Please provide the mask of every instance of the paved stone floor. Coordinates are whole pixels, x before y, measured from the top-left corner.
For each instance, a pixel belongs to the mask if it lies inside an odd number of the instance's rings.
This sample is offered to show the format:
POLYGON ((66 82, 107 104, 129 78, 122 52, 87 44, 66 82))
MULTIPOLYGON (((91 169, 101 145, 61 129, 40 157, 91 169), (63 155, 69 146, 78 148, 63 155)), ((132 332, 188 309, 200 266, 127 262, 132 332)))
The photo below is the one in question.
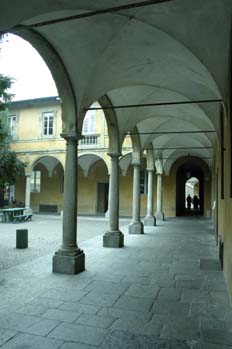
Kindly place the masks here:
POLYGON ((0 257, 2 261, 2 248, 10 254, 8 265, 1 264, 0 281, 0 348, 59 348, 63 349, 126 348, 177 348, 226 349, 232 346, 232 312, 222 272, 219 267, 217 250, 211 224, 208 220, 195 218, 171 219, 161 223, 158 227, 146 227, 144 235, 127 235, 127 221, 121 221, 122 229, 125 234, 125 247, 121 249, 102 248, 102 233, 108 224, 105 219, 80 218, 79 226, 80 247, 84 249, 86 256, 86 270, 79 275, 71 276, 51 273, 51 263, 52 255, 61 241, 61 220, 54 218, 48 219, 41 216, 26 224, 0 224, 1 239, 0 257), (29 250, 15 250, 15 228, 29 228, 29 250), (24 260, 20 263, 20 253, 24 260))

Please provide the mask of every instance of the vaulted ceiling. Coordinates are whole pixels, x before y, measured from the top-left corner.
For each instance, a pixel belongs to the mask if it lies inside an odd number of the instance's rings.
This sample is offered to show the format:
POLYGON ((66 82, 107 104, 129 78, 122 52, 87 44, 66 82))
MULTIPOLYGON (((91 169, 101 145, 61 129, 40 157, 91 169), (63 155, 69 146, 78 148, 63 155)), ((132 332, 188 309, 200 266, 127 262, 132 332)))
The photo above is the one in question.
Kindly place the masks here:
MULTIPOLYGON (((46 59, 47 51, 42 49, 38 41, 38 37, 57 55, 68 78, 75 103, 77 120, 80 126, 83 118, 83 109, 87 108, 102 96, 107 95, 114 106, 177 102, 185 102, 185 104, 164 105, 115 109, 118 124, 120 141, 123 142, 124 136, 136 126, 139 133, 142 147, 146 148, 149 144, 153 144, 155 156, 161 152, 164 159, 174 159, 188 154, 203 158, 210 165, 213 154, 212 147, 216 141, 220 126, 220 99, 227 107, 229 66, 230 36, 232 5, 232 0, 205 0, 133 1, 134 6, 126 6, 133 3, 128 0, 38 0, 30 0, 30 7, 27 0, 0 0, 0 32, 15 32, 28 39, 48 63, 50 70, 56 59, 46 59), (188 134, 167 134, 166 132, 195 131, 188 134), (158 148, 174 148, 164 150, 158 148), (206 133, 201 131, 216 131, 206 133), (207 101, 203 103, 197 101, 207 101)), ((54 79, 58 81, 57 77, 53 75, 54 79)))

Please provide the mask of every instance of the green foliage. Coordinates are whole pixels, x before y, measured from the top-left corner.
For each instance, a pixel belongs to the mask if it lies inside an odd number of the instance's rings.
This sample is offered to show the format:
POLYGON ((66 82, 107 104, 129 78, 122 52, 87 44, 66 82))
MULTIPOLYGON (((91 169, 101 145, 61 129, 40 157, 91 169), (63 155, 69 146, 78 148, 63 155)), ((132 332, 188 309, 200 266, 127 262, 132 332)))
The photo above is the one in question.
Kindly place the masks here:
POLYGON ((9 184, 9 185, 14 184, 18 175, 24 170, 25 164, 23 164, 18 160, 14 151, 10 150, 10 144, 11 138, 7 122, 7 118, 8 114, 6 109, 7 105, 11 99, 12 95, 11 95, 5 91, 10 87, 13 81, 9 77, 5 77, 2 75, 0 75, 0 188, 2 188, 9 184))
POLYGON ((5 110, 8 104, 11 100, 13 96, 13 95, 7 92, 7 91, 11 86, 13 81, 10 77, 0 74, 0 111, 5 110))

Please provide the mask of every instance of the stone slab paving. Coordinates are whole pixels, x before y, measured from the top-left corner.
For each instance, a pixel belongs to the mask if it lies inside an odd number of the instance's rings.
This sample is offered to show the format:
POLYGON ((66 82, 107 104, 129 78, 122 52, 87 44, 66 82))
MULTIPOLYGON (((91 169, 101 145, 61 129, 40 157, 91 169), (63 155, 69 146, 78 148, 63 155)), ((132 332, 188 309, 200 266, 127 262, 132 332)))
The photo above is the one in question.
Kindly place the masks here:
POLYGON ((0 348, 44 348, 80 349, 169 348, 224 349, 232 347, 232 310, 223 275, 219 267, 218 253, 210 221, 202 218, 169 219, 155 227, 145 227, 145 235, 129 235, 127 224, 120 227, 125 235, 125 247, 120 249, 102 248, 102 235, 107 224, 105 219, 82 218, 83 227, 87 230, 86 237, 84 229, 80 234, 81 238, 79 244, 86 254, 86 271, 74 276, 51 273, 52 255, 57 247, 59 239, 55 233, 55 228, 60 231, 61 220, 54 218, 36 217, 34 222, 28 222, 29 236, 31 230, 32 242, 27 256, 22 253, 23 259, 13 245, 13 239, 17 225, 7 224, 8 233, 0 231, 4 240, 2 247, 5 252, 1 255, 0 246, 0 261, 6 254, 6 250, 10 250, 7 264, 0 263, 0 332, 0 348))

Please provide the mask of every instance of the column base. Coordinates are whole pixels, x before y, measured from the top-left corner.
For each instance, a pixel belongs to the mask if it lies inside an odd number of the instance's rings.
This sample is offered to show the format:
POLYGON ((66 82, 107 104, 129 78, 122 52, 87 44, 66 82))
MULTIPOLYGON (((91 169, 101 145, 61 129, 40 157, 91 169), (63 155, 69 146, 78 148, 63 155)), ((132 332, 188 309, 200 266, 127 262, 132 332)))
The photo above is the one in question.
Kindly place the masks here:
POLYGON ((131 222, 129 225, 129 234, 142 234, 144 233, 144 229, 143 229, 144 227, 142 222, 140 221, 136 221, 138 222, 131 222))
POLYGON ((109 231, 104 234, 103 239, 103 247, 119 248, 124 246, 124 237, 123 233, 119 230, 115 231, 109 231))
POLYGON ((165 220, 164 213, 161 211, 157 212, 156 212, 155 216, 157 220, 164 221, 165 220))
POLYGON ((24 214, 33 214, 33 210, 29 207, 26 207, 24 210, 24 214))
POLYGON ((144 225, 147 226, 156 226, 156 220, 155 216, 146 216, 144 219, 144 225))
POLYGON ((78 250, 77 254, 73 255, 63 254, 62 251, 57 251, 53 257, 53 271, 54 273, 73 274, 71 275, 77 274, 85 270, 85 255, 83 251, 82 250, 78 250))

